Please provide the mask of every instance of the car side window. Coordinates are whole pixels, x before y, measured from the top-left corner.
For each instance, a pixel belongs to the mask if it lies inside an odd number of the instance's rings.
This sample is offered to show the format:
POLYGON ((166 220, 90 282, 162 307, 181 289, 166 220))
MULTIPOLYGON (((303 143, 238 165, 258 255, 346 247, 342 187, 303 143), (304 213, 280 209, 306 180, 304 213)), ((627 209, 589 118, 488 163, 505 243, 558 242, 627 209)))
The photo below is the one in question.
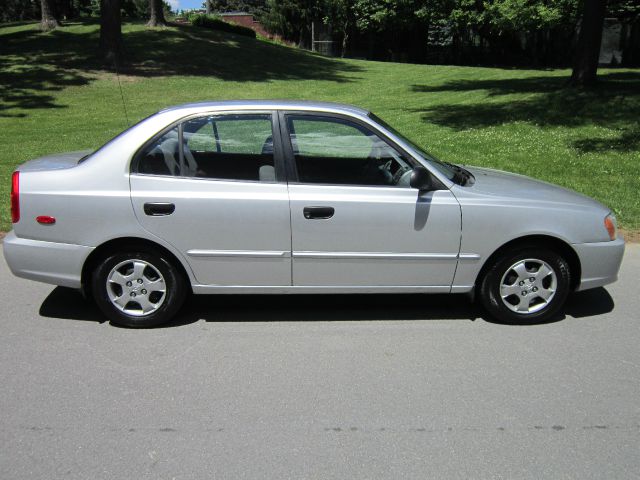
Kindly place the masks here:
POLYGON ((215 152, 219 151, 218 146, 218 142, 216 141, 217 133, 214 129, 214 123, 210 117, 203 119, 198 119, 185 123, 189 126, 184 131, 189 133, 185 138, 188 148, 193 152, 215 152))
POLYGON ((276 180, 274 162, 272 123, 270 114, 223 114, 197 117, 189 119, 155 139, 140 154, 137 173, 208 178, 212 179, 274 182, 276 180))
POLYGON ((137 172, 148 174, 181 176, 181 167, 179 151, 179 127, 175 127, 155 139, 138 154, 137 172))
POLYGON ((412 162, 376 134, 362 125, 337 117, 292 114, 286 116, 286 120, 298 175, 299 183, 343 184, 367 186, 407 186, 411 171, 413 167, 412 162))

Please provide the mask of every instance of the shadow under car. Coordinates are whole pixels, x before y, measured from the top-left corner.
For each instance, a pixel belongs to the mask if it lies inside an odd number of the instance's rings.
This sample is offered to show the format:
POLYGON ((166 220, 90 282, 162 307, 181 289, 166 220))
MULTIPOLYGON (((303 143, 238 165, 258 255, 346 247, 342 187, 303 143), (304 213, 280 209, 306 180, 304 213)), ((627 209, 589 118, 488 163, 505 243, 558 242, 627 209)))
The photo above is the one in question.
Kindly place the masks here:
MULTIPOLYGON (((466 320, 473 321, 479 318, 492 323, 499 323, 488 316, 480 306, 472 302, 467 295, 439 294, 375 294, 247 295, 194 295, 190 297, 174 320, 160 328, 167 328, 190 324, 202 320, 209 322, 277 322, 312 321, 368 321, 403 320, 466 320)), ((39 314, 44 317, 72 320, 90 321, 102 323, 108 321, 91 300, 85 299, 79 291, 63 287, 55 287, 40 306, 39 314)), ((614 309, 614 301, 605 288, 601 287, 571 294, 561 314, 543 323, 555 323, 567 317, 580 318, 608 313, 614 309)))

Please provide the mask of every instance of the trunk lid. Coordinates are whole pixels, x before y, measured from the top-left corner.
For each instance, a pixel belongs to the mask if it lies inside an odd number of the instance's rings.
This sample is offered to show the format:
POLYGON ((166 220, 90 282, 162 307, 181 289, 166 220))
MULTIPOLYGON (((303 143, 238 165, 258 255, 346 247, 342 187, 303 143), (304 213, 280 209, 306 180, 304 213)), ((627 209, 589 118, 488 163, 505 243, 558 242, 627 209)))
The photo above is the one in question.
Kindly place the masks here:
POLYGON ((83 151, 78 151, 44 156, 27 162, 19 166, 17 170, 21 172, 37 171, 56 170, 72 168, 76 166, 82 158, 92 153, 92 150, 81 150, 83 151))

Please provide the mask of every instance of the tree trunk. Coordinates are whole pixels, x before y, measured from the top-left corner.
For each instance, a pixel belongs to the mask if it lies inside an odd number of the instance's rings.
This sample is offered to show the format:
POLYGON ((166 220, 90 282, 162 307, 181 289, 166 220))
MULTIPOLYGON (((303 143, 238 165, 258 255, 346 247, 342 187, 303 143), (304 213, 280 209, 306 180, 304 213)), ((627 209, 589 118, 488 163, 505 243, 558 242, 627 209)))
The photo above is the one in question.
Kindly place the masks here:
POLYGON ((452 34, 452 39, 451 48, 453 60, 453 64, 459 65, 462 54, 460 49, 462 48, 461 43, 459 32, 455 31, 452 34))
POLYGON ((640 66, 640 18, 634 22, 630 24, 623 25, 623 33, 624 31, 622 46, 623 51, 621 65, 625 67, 636 67, 640 66))
POLYGON ((100 31, 100 49, 106 64, 117 68, 122 63, 122 39, 121 28, 120 5, 120 0, 101 0, 100 7, 101 20, 100 31))
POLYGON ((579 34, 572 75, 570 80, 570 84, 576 86, 589 86, 595 84, 596 80, 597 71, 606 7, 606 0, 585 0, 584 5, 581 25, 579 34))
MULTIPOLYGON (((148 27, 162 27, 167 25, 164 15, 163 3, 162 0, 149 0, 150 12, 150 18, 147 24, 148 27)), ((207 6, 209 3, 207 0, 207 6)))
POLYGON ((344 58, 347 52, 348 41, 349 39, 348 29, 346 27, 343 32, 342 44, 341 49, 341 58, 344 58))
POLYGON ((211 5, 209 0, 205 0, 206 6, 206 13, 207 15, 211 14, 211 5))
POLYGON ((56 17, 54 7, 52 0, 41 0, 41 19, 40 28, 44 31, 48 31, 56 28, 60 25, 56 17))

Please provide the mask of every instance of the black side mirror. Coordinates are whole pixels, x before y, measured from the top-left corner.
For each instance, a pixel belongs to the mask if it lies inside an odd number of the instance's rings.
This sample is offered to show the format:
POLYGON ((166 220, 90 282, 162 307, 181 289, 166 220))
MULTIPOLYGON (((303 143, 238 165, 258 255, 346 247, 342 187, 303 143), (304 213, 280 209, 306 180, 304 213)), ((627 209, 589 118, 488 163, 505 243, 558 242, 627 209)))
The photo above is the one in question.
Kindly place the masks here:
POLYGON ((432 177, 430 173, 426 168, 421 166, 418 166, 413 169, 410 179, 410 186, 421 191, 427 191, 433 189, 433 184, 432 177))

